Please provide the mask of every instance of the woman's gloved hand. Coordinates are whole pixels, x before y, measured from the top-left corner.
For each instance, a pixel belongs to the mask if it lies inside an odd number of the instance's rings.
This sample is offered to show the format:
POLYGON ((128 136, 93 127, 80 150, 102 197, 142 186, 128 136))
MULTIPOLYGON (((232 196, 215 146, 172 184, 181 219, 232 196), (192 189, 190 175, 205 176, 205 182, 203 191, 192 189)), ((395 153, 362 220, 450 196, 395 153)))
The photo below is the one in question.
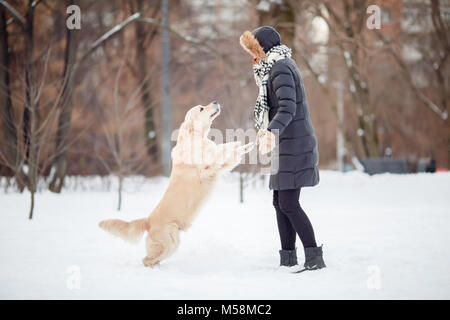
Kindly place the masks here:
POLYGON ((272 151, 275 147, 276 142, 276 138, 274 134, 272 132, 265 130, 259 130, 257 136, 256 143, 258 144, 259 152, 264 155, 272 151))

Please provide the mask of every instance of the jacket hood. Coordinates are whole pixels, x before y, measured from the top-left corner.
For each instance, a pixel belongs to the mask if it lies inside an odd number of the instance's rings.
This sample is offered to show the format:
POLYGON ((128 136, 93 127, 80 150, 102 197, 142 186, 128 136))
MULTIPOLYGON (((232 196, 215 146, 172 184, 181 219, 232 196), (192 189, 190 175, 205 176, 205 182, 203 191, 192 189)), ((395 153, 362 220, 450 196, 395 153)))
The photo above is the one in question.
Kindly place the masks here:
POLYGON ((281 37, 277 31, 273 28, 269 26, 264 26, 256 29, 251 32, 250 31, 246 31, 241 35, 240 39, 240 43, 243 48, 252 55, 260 59, 264 59, 267 57, 266 53, 273 47, 281 44, 281 37))

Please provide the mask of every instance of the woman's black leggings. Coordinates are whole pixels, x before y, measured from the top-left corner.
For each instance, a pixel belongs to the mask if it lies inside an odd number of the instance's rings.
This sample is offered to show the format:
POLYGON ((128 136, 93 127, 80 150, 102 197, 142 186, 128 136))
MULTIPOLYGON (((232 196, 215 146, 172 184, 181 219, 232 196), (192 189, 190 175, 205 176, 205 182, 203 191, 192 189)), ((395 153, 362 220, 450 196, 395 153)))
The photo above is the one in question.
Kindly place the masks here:
POLYGON ((296 233, 298 234, 304 247, 316 247, 317 245, 315 239, 313 228, 307 216, 301 207, 299 203, 300 189, 294 189, 290 190, 274 190, 273 197, 273 204, 276 210, 277 220, 281 243, 282 250, 291 250, 295 249, 296 233))

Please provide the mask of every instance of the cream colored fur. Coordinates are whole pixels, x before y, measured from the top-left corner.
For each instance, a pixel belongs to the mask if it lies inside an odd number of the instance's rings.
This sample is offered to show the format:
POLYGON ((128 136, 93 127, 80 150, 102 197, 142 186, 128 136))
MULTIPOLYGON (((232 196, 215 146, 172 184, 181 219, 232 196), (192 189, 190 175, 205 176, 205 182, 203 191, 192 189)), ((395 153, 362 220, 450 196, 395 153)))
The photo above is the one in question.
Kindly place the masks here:
POLYGON ((240 142, 234 142, 217 145, 207 137, 212 121, 218 116, 220 109, 219 104, 210 104, 206 106, 197 106, 190 109, 186 115, 185 119, 180 128, 176 145, 172 151, 173 165, 169 185, 161 200, 149 217, 128 222, 116 219, 103 221, 98 225, 106 231, 127 241, 133 242, 140 239, 144 233, 148 231, 146 242, 147 255, 143 260, 144 266, 153 267, 172 254, 178 246, 179 242, 178 234, 180 230, 186 230, 192 223, 200 207, 212 191, 217 178, 221 173, 230 171, 239 164, 243 155, 251 150, 253 143, 242 146, 240 142))

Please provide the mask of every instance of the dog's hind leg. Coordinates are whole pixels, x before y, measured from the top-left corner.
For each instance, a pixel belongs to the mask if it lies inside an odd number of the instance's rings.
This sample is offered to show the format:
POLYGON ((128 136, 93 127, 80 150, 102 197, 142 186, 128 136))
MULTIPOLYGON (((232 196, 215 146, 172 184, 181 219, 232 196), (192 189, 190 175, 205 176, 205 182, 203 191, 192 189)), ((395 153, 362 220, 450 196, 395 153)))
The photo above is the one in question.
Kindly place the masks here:
POLYGON ((148 267, 152 267, 160 263, 164 259, 170 256, 177 249, 179 242, 178 230, 178 226, 174 224, 164 226, 163 228, 157 230, 151 229, 147 237, 146 242, 147 256, 143 260, 143 264, 148 267))

